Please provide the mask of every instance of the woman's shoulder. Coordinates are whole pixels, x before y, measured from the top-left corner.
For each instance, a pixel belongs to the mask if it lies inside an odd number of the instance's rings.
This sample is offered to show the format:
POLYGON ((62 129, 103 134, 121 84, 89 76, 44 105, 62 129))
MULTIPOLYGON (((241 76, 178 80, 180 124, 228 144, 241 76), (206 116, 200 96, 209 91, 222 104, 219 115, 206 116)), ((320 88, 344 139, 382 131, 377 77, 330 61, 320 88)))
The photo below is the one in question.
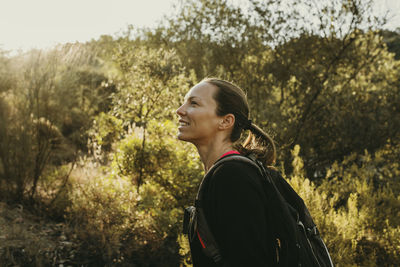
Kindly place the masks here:
POLYGON ((244 160, 246 159, 240 159, 246 157, 239 157, 241 158, 236 157, 232 157, 226 159, 218 165, 215 171, 219 171, 223 170, 225 171, 229 170, 246 171, 253 170, 257 171, 257 167, 249 161, 244 160))
POLYGON ((244 161, 231 159, 233 160, 228 160, 223 162, 217 166, 212 176, 214 177, 211 179, 215 182, 224 182, 226 181, 232 183, 241 184, 245 184, 249 183, 254 184, 255 182, 258 186, 260 183, 260 178, 261 174, 256 166, 244 161))
POLYGON ((207 181, 206 191, 215 198, 223 198, 227 197, 230 198, 234 196, 236 198, 244 197, 249 198, 256 198, 263 203, 264 195, 262 180, 263 178, 257 168, 249 163, 234 160, 230 160, 222 163, 216 168, 208 183, 207 181))
POLYGON ((236 156, 227 156, 227 157, 220 160, 221 161, 219 164, 217 160, 216 166, 217 165, 218 165, 215 171, 215 172, 220 171, 234 171, 250 173, 254 172, 258 173, 259 169, 254 161, 244 156, 238 156, 234 155, 236 156))

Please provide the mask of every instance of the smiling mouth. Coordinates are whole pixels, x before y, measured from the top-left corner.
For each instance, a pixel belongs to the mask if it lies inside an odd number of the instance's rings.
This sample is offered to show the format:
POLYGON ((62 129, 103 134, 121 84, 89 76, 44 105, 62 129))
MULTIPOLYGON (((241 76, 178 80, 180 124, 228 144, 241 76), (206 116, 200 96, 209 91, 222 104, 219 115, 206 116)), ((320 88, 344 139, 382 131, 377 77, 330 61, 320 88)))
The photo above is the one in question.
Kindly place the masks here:
POLYGON ((184 121, 179 121, 179 126, 187 126, 190 124, 184 121))

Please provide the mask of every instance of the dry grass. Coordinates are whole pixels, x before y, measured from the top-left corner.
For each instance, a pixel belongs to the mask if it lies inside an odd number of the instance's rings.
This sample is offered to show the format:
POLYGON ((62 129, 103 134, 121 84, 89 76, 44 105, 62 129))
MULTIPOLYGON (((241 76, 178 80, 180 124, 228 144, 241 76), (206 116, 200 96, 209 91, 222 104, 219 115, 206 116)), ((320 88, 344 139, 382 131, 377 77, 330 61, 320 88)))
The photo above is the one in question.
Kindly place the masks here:
POLYGON ((67 264, 63 266, 73 265, 74 248, 76 247, 73 242, 68 241, 66 230, 66 226, 63 224, 46 221, 42 218, 37 216, 26 210, 20 205, 16 205, 10 206, 3 202, 0 202, 0 266, 50 266, 62 264, 67 264))

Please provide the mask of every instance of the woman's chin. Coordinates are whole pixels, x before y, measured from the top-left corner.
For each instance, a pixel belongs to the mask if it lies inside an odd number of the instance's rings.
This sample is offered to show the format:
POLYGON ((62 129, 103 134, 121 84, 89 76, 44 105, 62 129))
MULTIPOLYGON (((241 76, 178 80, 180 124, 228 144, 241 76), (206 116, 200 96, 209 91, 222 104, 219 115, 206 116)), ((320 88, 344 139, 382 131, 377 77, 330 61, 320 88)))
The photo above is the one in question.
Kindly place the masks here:
POLYGON ((183 141, 190 142, 190 138, 189 138, 182 133, 183 132, 178 132, 177 139, 181 141, 183 141))
POLYGON ((177 137, 177 139, 182 141, 186 141, 184 134, 183 134, 180 132, 178 132, 177 137))

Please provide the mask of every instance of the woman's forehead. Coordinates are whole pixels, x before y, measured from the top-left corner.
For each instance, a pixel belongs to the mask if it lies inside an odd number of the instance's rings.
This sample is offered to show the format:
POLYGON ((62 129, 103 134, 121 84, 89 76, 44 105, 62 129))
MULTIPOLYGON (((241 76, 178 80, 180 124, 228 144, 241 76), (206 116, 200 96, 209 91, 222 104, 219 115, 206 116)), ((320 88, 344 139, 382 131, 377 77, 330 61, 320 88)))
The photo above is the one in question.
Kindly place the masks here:
POLYGON ((201 82, 190 89, 188 93, 186 94, 185 99, 186 100, 193 98, 207 99, 211 98, 212 100, 216 89, 213 85, 206 82, 201 82))

